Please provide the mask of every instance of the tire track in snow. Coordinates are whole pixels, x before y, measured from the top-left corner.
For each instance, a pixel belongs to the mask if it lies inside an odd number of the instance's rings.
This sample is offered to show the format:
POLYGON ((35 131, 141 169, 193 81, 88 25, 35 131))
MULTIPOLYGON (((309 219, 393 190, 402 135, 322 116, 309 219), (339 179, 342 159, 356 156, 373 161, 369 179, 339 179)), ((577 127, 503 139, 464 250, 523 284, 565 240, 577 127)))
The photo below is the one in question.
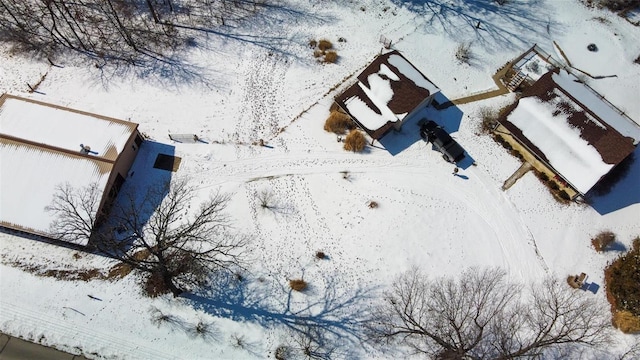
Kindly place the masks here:
MULTIPOLYGON (((533 249, 541 267, 546 273, 550 270, 539 252, 532 234, 518 212, 501 190, 485 178, 485 174, 472 167, 466 171, 479 181, 484 192, 479 192, 478 187, 456 186, 453 182, 439 181, 439 177, 428 176, 434 173, 421 159, 391 159, 373 156, 361 157, 339 152, 325 152, 323 153, 293 153, 278 155, 259 156, 255 158, 237 160, 223 164, 216 173, 216 177, 210 180, 209 184, 202 184, 206 187, 226 182, 250 182, 264 180, 270 180, 297 175, 301 176, 306 175, 338 173, 347 170, 353 174, 370 174, 391 172, 422 176, 427 186, 435 186, 443 188, 449 196, 464 204, 475 213, 492 229, 503 252, 503 257, 508 263, 514 260, 510 250, 514 246, 508 246, 503 242, 510 238, 510 244, 515 244, 527 242, 533 249)), ((322 215, 316 208, 319 222, 323 221, 322 215)), ((303 187, 295 191, 305 191, 303 187)), ((396 188, 397 192, 406 189, 396 188)), ((323 229, 327 226, 317 225, 323 229)), ((519 266, 512 266, 516 270, 519 266)), ((310 193, 304 196, 311 197, 310 193)))

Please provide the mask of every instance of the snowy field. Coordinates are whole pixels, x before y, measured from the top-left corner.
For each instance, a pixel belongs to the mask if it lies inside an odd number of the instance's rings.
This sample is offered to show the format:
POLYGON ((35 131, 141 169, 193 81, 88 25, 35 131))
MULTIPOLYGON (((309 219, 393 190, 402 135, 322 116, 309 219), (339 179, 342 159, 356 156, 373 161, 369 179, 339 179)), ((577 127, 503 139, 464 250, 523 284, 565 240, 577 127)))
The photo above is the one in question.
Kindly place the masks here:
MULTIPOLYGON (((175 176, 188 177, 204 198, 216 189, 233 196, 228 208, 235 229, 251 237, 252 264, 241 285, 230 278, 204 292, 175 299, 169 295, 154 299, 143 297, 134 274, 117 281, 66 281, 37 276, 25 269, 109 269, 113 261, 0 232, 0 331, 66 350, 104 359, 238 359, 273 358, 273 351, 290 336, 284 329, 298 316, 315 314, 318 322, 348 332, 350 319, 356 319, 379 301, 380 295, 399 273, 417 265, 433 276, 459 274, 462 269, 474 265, 503 267, 511 280, 529 284, 550 275, 564 280, 568 274, 587 273, 595 291, 583 293, 606 303, 602 270, 619 252, 595 253, 589 240, 601 230, 612 230, 627 248, 640 231, 640 149, 628 173, 604 196, 594 198, 592 205, 560 205, 530 171, 506 192, 500 188, 521 163, 490 138, 479 134, 479 109, 484 106, 497 108, 514 100, 512 94, 437 111, 431 107, 425 113, 444 125, 478 166, 464 165, 458 176, 452 176, 453 167, 419 138, 416 123, 410 123, 360 154, 348 153, 322 128, 334 96, 352 84, 357 74, 381 51, 380 34, 392 40, 396 48, 441 90, 441 96, 453 99, 496 87, 491 77, 497 69, 536 43, 559 60, 552 41, 557 42, 574 66, 593 75, 617 75, 587 82, 636 121, 640 121, 640 65, 632 63, 640 53, 640 28, 608 12, 585 8, 575 0, 512 0, 502 7, 491 1, 452 0, 408 1, 379 0, 361 1, 280 0, 281 4, 232 30, 234 36, 194 33, 195 43, 183 56, 195 74, 183 76, 104 68, 102 72, 86 60, 71 56, 57 59, 58 68, 35 56, 14 54, 5 44, 0 50, 0 91, 136 123, 151 140, 143 145, 125 187, 142 187, 167 173, 152 168, 157 149, 168 149, 183 159, 175 176), (327 37, 336 47, 339 57, 337 64, 319 64, 307 42, 327 37), (278 206, 274 211, 262 209, 255 195, 264 190, 272 191, 278 206), (310 283, 311 290, 304 293, 288 293, 288 279, 302 277, 310 283), (460 43, 471 43, 471 64, 459 64, 453 55, 460 43), (189 144, 170 141, 168 134, 196 134, 207 143, 189 144), (207 337, 194 336, 191 330, 200 321, 215 323, 215 330, 207 337), (151 320, 156 310, 173 315, 173 321, 157 325, 151 320), (46 73, 37 93, 29 93, 26 83, 35 84, 46 73), (313 258, 318 249, 329 255, 327 261, 313 258), (588 52, 588 43, 598 44, 599 52, 588 52), (269 147, 250 145, 262 138, 269 147), (369 209, 368 202, 377 201, 379 208, 369 209)), ((347 338, 335 358, 383 358, 388 357, 347 338)), ((594 358, 613 358, 640 337, 619 334, 607 352, 589 355, 594 358)))

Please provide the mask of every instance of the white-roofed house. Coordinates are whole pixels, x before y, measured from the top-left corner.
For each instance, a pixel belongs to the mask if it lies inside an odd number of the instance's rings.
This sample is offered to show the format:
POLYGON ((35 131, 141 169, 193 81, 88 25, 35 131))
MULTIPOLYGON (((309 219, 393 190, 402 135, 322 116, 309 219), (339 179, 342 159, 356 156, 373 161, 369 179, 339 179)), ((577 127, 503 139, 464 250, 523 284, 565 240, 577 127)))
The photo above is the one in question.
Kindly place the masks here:
POLYGON ((399 52, 395 50, 378 56, 358 77, 356 83, 335 99, 337 105, 355 121, 372 139, 377 140, 381 138, 392 129, 399 130, 404 122, 425 107, 430 105, 434 96, 440 90, 399 52))
POLYGON ((540 172, 545 174, 555 182, 565 194, 559 193, 569 199, 574 199, 587 193, 606 175, 616 166, 633 153, 640 139, 640 126, 603 99, 600 95, 565 70, 556 68, 543 74, 532 84, 524 88, 517 101, 502 112, 496 132, 522 154, 524 159, 530 163, 540 172))
MULTIPOLYGON (((0 227, 47 237, 54 215, 44 210, 51 204, 57 187, 67 184, 73 187, 81 187, 95 183, 102 191, 99 213, 109 205, 126 179, 143 139, 139 133, 137 124, 24 98, 5 94, 0 97, 0 227)), ((86 245, 86 240, 78 239, 77 245, 86 245)))

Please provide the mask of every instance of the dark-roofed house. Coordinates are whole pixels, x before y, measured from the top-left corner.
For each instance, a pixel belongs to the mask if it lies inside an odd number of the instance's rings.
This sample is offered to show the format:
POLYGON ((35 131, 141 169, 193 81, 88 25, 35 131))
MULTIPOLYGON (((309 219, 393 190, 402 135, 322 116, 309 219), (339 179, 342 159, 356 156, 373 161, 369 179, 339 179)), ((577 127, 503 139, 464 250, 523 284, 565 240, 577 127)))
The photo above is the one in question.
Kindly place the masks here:
MULTIPOLYGON (((137 124, 5 94, 0 97, 0 227, 47 237, 54 215, 45 211, 45 207, 51 204, 57 187, 66 184, 79 188, 95 183, 103 193, 97 213, 114 197, 124 182, 143 141, 137 124)), ((77 245, 86 245, 86 239, 78 239, 77 245)))
POLYGON ((394 51, 380 55, 357 77, 358 82, 336 98, 336 103, 345 112, 374 140, 380 139, 391 129, 399 130, 404 122, 432 102, 434 95, 440 90, 402 55, 398 51, 394 51))
POLYGON ((634 151, 640 139, 640 127, 611 105, 592 89, 581 82, 573 75, 565 70, 556 68, 539 76, 531 86, 525 88, 518 100, 504 111, 499 119, 498 133, 515 148, 524 151, 523 155, 536 169, 549 175, 567 194, 572 199, 585 194, 592 188, 608 173, 634 151))

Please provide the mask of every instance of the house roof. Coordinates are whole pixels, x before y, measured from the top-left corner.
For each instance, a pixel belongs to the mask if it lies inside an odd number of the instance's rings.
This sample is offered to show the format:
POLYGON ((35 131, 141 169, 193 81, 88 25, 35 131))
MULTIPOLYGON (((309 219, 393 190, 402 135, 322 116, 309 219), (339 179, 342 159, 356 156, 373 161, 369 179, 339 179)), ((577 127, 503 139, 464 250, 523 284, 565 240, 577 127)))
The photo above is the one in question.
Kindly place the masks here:
POLYGON ((392 127, 395 122, 400 121, 415 109, 422 102, 431 95, 439 91, 437 87, 396 50, 377 57, 358 77, 358 82, 336 98, 336 102, 366 131, 375 139, 382 137, 386 131, 392 127))
POLYGON ((80 144, 91 147, 92 155, 104 159, 114 161, 123 149, 130 136, 137 128, 137 124, 36 101, 4 94, 0 99, 0 123, 2 124, 1 133, 15 138, 28 140, 43 145, 73 152, 77 152, 81 149, 80 144))
POLYGON ((597 109, 609 105, 596 98, 591 101, 599 101, 586 107, 578 99, 582 90, 572 84, 566 85, 571 74, 550 72, 540 77, 534 85, 524 91, 521 98, 515 106, 499 120, 508 129, 539 158, 548 164, 577 190, 582 193, 588 192, 602 177, 635 150, 634 138, 621 134, 617 127, 613 126, 618 119, 605 111, 595 112, 591 109, 597 109), (598 115, 610 116, 603 118, 598 115))
POLYGON ((56 188, 61 185, 67 183, 74 187, 81 187, 95 182, 101 189, 105 189, 117 158, 137 128, 137 124, 130 123, 8 95, 3 95, 0 100, 0 225, 10 228, 46 236, 53 218, 51 214, 45 211, 45 207, 51 204, 56 188), (91 146, 91 154, 81 153, 80 143, 91 146))

